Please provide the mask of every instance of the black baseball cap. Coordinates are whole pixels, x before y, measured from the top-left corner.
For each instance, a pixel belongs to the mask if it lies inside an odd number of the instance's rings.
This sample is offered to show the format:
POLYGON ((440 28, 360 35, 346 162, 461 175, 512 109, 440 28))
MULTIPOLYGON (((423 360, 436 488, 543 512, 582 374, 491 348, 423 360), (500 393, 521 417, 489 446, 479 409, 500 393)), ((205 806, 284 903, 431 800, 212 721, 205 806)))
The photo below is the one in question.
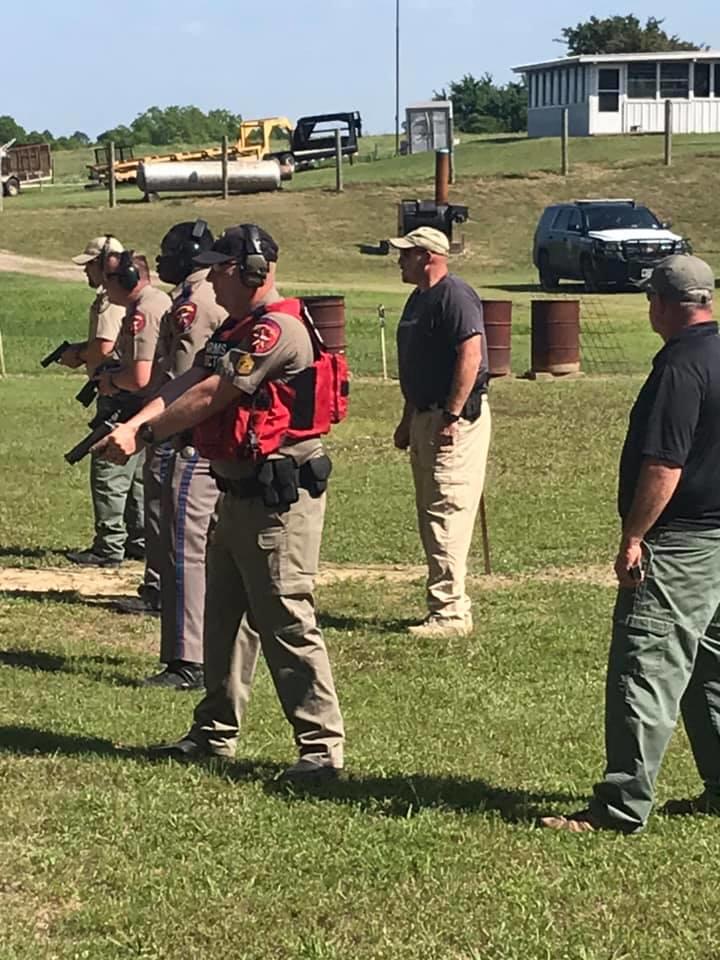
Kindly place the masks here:
POLYGON ((226 229, 223 233, 214 243, 211 250, 199 253, 192 261, 199 266, 209 266, 227 262, 231 260, 237 260, 240 264, 244 263, 247 257, 255 252, 252 235, 255 232, 260 250, 266 261, 271 262, 277 262, 279 249, 277 244, 269 233, 255 224, 240 224, 226 229))

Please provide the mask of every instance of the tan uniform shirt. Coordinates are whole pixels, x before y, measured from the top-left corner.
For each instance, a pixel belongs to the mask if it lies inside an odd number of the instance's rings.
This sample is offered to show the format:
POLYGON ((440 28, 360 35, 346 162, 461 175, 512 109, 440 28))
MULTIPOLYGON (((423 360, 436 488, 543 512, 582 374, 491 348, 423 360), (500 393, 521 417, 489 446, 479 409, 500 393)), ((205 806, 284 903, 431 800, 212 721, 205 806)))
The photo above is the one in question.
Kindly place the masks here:
POLYGON ((120 360, 126 367, 136 361, 153 361, 155 354, 163 316, 171 308, 172 304, 169 295, 147 284, 140 292, 138 297, 128 306, 123 319, 121 330, 117 343, 117 352, 120 360))
POLYGON ((204 348, 208 339, 227 317, 226 311, 216 303, 213 287, 207 279, 208 270, 200 270, 189 275, 184 282, 172 291, 172 307, 162 319, 156 355, 156 368, 153 372, 153 387, 158 390, 164 383, 185 373, 192 365, 198 352, 204 348))
POLYGON ((115 343, 118 338, 125 312, 123 307, 110 302, 104 289, 98 288, 95 298, 89 309, 88 344, 97 338, 115 343))
MULTIPOLYGON (((249 330, 244 342, 229 350, 216 364, 215 372, 232 383, 235 388, 252 396, 265 380, 273 380, 286 382, 310 366, 315 361, 310 336, 303 323, 291 316, 272 312, 261 317, 249 330)), ((240 478, 252 475, 256 467, 251 461, 213 461, 213 468, 220 475, 229 478, 240 478)), ((322 451, 321 439, 315 438, 280 448, 279 453, 291 453, 299 464, 322 451)))

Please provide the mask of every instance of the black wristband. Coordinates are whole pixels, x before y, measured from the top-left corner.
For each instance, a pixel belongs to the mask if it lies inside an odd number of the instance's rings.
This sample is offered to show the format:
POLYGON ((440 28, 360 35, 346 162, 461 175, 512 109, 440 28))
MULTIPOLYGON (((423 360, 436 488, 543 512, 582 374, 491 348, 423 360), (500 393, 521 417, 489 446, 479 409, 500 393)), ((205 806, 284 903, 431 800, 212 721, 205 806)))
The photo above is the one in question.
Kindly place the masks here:
POLYGON ((455 414, 448 410, 442 410, 443 419, 448 423, 454 423, 458 422, 461 418, 460 414, 455 414))

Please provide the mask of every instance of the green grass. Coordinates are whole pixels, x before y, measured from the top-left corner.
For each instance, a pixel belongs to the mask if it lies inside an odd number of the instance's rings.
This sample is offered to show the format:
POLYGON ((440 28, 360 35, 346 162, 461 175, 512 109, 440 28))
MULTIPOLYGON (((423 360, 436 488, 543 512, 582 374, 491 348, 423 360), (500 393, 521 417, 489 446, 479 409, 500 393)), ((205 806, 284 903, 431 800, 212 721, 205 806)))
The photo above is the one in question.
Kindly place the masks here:
MULTIPOLYGON (((397 204, 401 199, 432 197, 431 159, 423 156, 355 165, 355 171, 390 165, 378 182, 350 183, 340 196, 326 185, 229 199, 177 197, 146 205, 134 186, 122 189, 118 208, 107 210, 103 193, 60 187, 9 200, 2 216, 2 248, 25 254, 66 259, 83 246, 90 234, 114 231, 128 246, 154 254, 165 231, 175 222, 202 216, 218 231, 232 223, 254 220, 266 226, 280 242, 283 274, 288 280, 317 282, 320 278, 366 290, 398 288, 396 258, 363 255, 360 244, 374 244, 397 231, 397 204)), ((716 177, 718 161, 707 146, 696 154, 678 150, 675 166, 666 169, 654 154, 621 162, 576 164, 568 178, 547 172, 514 173, 510 155, 504 172, 477 169, 484 150, 509 150, 518 144, 468 144, 458 160, 458 179, 451 191, 451 200, 468 205, 471 219, 456 232, 465 239, 465 253, 452 261, 456 269, 473 282, 486 286, 522 282, 534 277, 531 255, 532 237, 540 212, 548 203, 581 196, 632 196, 649 205, 662 219, 671 219, 679 232, 691 238, 697 253, 720 269, 720 197, 711 187, 716 177)), ((600 152, 603 145, 589 139, 586 149, 600 152)), ((614 141, 605 144, 610 153, 614 141)))
MULTIPOLYGON (((267 672, 260 666, 236 764, 192 767, 147 762, 144 746, 185 732, 194 700, 136 686, 156 666, 158 623, 122 617, 74 593, 0 592, 0 779, 3 827, 0 836, 0 959, 5 960, 186 960, 203 957, 273 960, 706 960, 716 955, 718 833, 711 821, 675 822, 655 816, 642 838, 549 836, 532 827, 537 812, 577 809, 602 771, 604 672, 613 594, 595 574, 610 564, 617 534, 614 498, 617 461, 630 405, 659 342, 648 330, 644 297, 593 297, 584 310, 605 310, 630 375, 547 382, 508 380, 492 383, 493 439, 486 494, 494 571, 515 577, 511 584, 472 580, 476 629, 469 639, 410 642, 403 628, 423 612, 421 579, 349 581, 318 590, 318 612, 328 641, 348 731, 348 776, 335 788, 310 794, 279 794, 271 779, 294 754, 267 672)), ((395 324, 406 293, 393 260, 360 256, 353 244, 392 231, 396 199, 426 187, 409 181, 405 187, 351 185, 341 198, 318 188, 266 197, 123 206, 114 211, 7 204, 0 247, 64 259, 109 225, 130 242, 152 251, 170 221, 206 214, 214 225, 256 217, 281 239, 284 287, 346 294, 348 351, 354 373, 350 417, 328 439, 335 466, 322 555, 325 564, 421 563, 407 459, 390 445, 400 403, 397 385, 373 379, 381 372, 376 303, 386 303, 391 370, 395 324)), ((55 369, 40 373, 37 359, 63 339, 83 336, 89 293, 83 285, 1 274, 1 327, 10 377, 0 381, 0 567, 63 565, 62 550, 87 544, 91 531, 86 466, 68 467, 61 455, 84 431, 84 413, 72 398, 82 378, 55 369)), ((526 251, 537 211, 549 199, 590 192, 636 193, 691 234, 711 259, 720 257, 716 195, 707 186, 717 161, 681 155, 676 166, 583 167, 567 183, 552 175, 463 178, 454 189, 475 211, 459 272, 482 285, 485 295, 513 299, 513 366, 517 373, 528 367, 531 284, 526 251)), ((658 801, 699 789, 686 737, 677 733, 661 773, 658 801)), ((470 570, 482 570, 480 539, 476 532, 470 570)))

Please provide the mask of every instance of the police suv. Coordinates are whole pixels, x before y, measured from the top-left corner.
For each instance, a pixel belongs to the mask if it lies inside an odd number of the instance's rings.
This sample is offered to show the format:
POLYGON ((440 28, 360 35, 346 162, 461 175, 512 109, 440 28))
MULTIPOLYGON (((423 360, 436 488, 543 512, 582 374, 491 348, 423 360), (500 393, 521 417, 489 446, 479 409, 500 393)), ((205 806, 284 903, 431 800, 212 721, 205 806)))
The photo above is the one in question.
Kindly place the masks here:
POLYGON ((661 222, 648 208, 630 199, 589 199, 551 205, 544 210, 534 235, 533 258, 543 290, 554 290, 561 278, 583 280, 588 293, 615 287, 632 287, 649 277, 655 265, 667 256, 691 251, 689 242, 669 230, 670 224, 661 222))

